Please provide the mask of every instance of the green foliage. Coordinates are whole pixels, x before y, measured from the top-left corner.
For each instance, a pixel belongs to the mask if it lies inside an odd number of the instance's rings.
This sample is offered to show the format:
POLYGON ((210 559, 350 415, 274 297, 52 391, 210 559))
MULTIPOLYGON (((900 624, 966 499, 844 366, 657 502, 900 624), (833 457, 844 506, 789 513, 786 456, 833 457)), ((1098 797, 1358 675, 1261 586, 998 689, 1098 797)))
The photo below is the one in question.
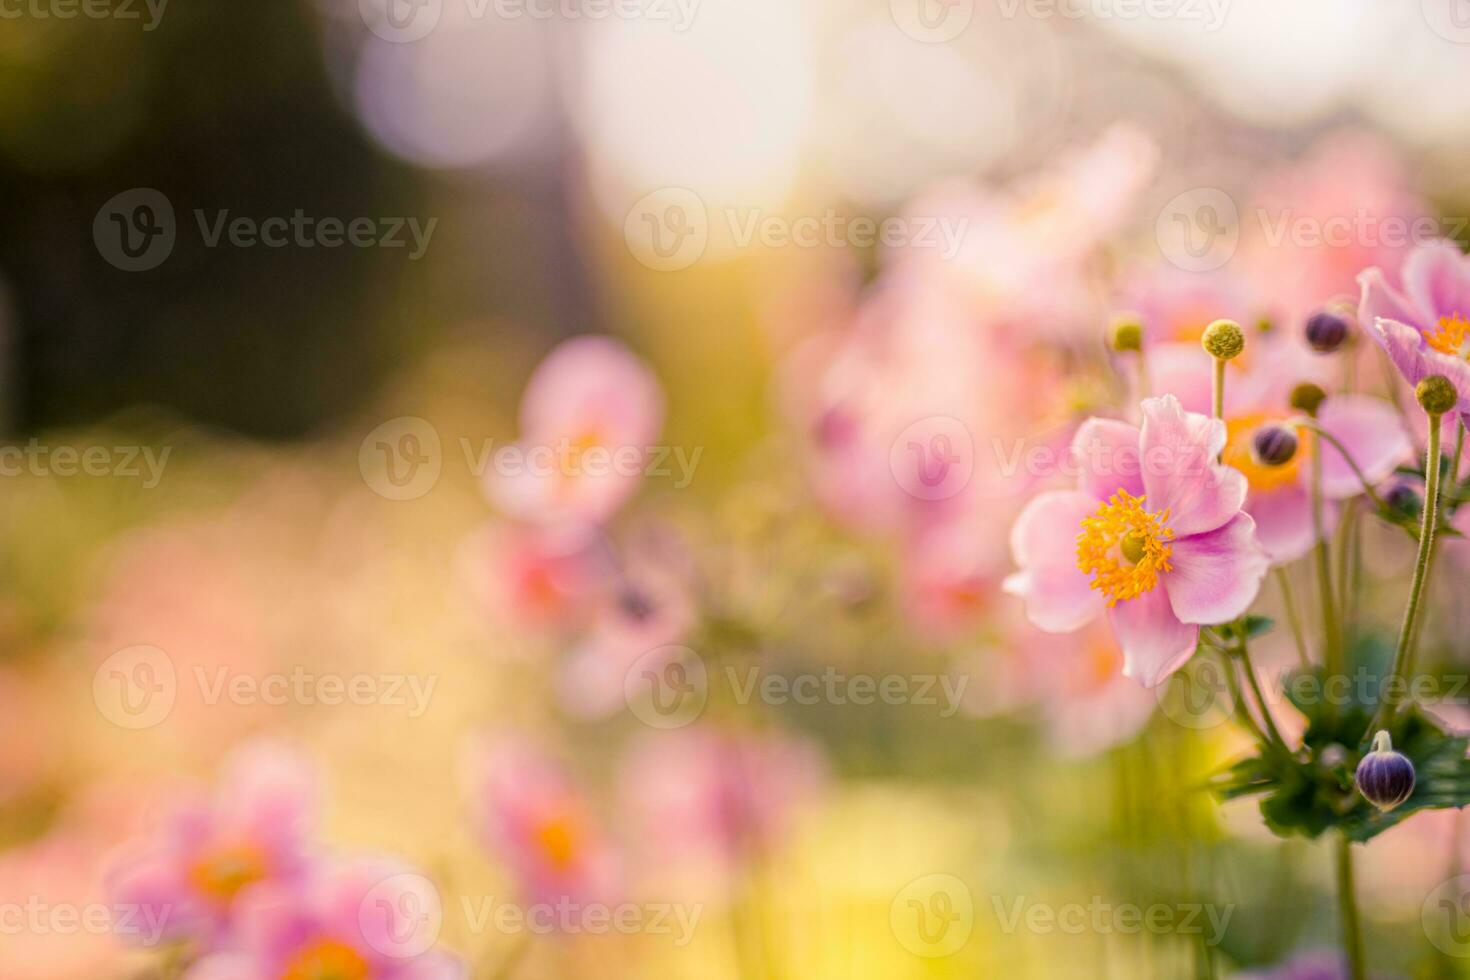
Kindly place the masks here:
POLYGON ((1324 696, 1334 692, 1318 669, 1288 676, 1285 688, 1287 698, 1308 721, 1301 747, 1293 753, 1274 745, 1236 763, 1219 776, 1212 787, 1223 800, 1260 794, 1262 817, 1273 832, 1280 836, 1315 837, 1337 828, 1352 840, 1364 843, 1420 810, 1470 805, 1470 740, 1447 732, 1439 722, 1416 707, 1401 708, 1389 728, 1395 749, 1411 759, 1418 776, 1413 794, 1402 804, 1387 813, 1377 810, 1355 790, 1354 773, 1372 738, 1367 728, 1377 704, 1353 696, 1355 685, 1340 685, 1347 697, 1324 696))

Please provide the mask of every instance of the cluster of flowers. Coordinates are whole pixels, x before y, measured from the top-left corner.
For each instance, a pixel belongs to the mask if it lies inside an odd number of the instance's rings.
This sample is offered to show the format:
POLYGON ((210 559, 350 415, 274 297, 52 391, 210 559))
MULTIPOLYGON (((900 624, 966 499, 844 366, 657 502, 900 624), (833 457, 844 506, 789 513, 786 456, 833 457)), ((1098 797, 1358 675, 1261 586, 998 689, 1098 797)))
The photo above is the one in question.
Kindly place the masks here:
POLYGON ((326 852, 315 841, 319 798, 317 774, 299 755, 282 745, 260 742, 241 747, 223 767, 217 793, 180 799, 156 825, 154 837, 120 857, 111 878, 112 904, 162 928, 148 939, 177 947, 188 964, 187 980, 452 980, 466 975, 457 957, 432 949, 438 926, 426 912, 437 899, 427 879, 399 859, 376 856, 342 856, 326 852))

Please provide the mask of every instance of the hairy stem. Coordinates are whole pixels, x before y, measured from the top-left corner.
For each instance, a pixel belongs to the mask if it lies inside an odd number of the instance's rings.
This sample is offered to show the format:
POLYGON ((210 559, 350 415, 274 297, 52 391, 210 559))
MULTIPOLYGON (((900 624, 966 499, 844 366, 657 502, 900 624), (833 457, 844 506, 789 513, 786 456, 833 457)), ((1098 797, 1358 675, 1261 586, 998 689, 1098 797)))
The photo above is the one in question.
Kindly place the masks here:
POLYGON ((1345 835, 1338 834, 1336 845, 1336 872, 1343 950, 1350 980, 1367 980, 1364 946, 1356 899, 1351 842, 1345 835))

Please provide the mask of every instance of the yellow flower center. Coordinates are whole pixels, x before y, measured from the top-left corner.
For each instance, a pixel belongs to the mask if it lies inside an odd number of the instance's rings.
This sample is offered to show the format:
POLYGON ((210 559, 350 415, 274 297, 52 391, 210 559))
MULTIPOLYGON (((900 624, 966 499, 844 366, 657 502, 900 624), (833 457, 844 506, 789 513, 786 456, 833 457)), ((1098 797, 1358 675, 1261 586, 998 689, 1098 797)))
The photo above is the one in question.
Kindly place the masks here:
POLYGON ((1077 565, 1081 571, 1092 576, 1091 588, 1103 593, 1111 606, 1149 592, 1157 585, 1159 573, 1171 570, 1169 559, 1172 549, 1168 543, 1175 535, 1167 526, 1168 512, 1153 514, 1144 509, 1145 496, 1134 497, 1121 488, 1090 517, 1083 519, 1077 539, 1077 565))
POLYGON ((219 848, 209 853, 191 867, 189 874, 191 883, 202 893, 218 901, 229 902, 244 887, 265 878, 267 872, 265 858, 257 849, 248 845, 234 845, 219 848))
POLYGON ((572 819, 568 817, 554 817, 542 823, 537 829, 535 836, 545 855, 555 868, 564 870, 572 866, 579 850, 579 833, 572 819))
POLYGON ((1426 341, 1432 349, 1453 357, 1470 360, 1470 321, 1457 313, 1450 316, 1441 317, 1438 322, 1438 328, 1434 333, 1426 335, 1426 341))
POLYGON ((1281 421, 1290 417, 1287 413, 1253 413, 1226 420, 1227 441, 1222 456, 1223 463, 1240 471, 1246 478, 1251 490, 1267 491, 1299 482, 1300 466, 1303 459, 1309 459, 1315 440, 1303 437, 1300 432, 1297 452, 1287 463, 1273 466, 1258 462, 1253 451, 1253 443, 1257 430, 1268 423, 1281 421))
POLYGON ((367 980, 369 973, 369 964, 354 948, 335 940, 327 939, 305 949, 288 963, 281 980, 367 980))

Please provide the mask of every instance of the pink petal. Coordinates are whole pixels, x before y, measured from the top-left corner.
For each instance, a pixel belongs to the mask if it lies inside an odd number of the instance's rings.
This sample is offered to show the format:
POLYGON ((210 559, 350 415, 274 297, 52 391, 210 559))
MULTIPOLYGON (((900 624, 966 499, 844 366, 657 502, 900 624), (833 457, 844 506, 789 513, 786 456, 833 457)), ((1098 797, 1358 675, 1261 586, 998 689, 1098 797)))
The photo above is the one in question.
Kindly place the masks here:
MULTIPOLYGON (((1470 263, 1455 245, 1447 241, 1439 241, 1417 249, 1406 259, 1402 272, 1404 290, 1410 300, 1427 318, 1436 321, 1442 316, 1458 314, 1470 316, 1470 263)), ((1420 320, 1426 328, 1432 324, 1420 320)))
POLYGON ((109 897, 115 906, 137 909, 139 920, 161 923, 164 938, 172 939, 210 931, 211 925, 209 911, 202 907, 176 858, 172 854, 156 853, 132 861, 116 869, 109 877, 109 897))
POLYGON ((1079 489, 1105 501, 1121 488, 1136 497, 1144 493, 1139 460, 1140 433, 1136 427, 1117 420, 1093 417, 1084 422, 1075 435, 1071 448, 1071 458, 1080 468, 1079 489))
POLYGON ((268 975, 265 967, 249 956, 232 953, 215 953, 198 960, 183 976, 182 980, 267 980, 268 975))
POLYGON ((1174 540, 1170 560, 1173 568, 1161 578, 1174 612, 1183 623, 1216 624, 1230 621, 1242 615, 1256 598, 1261 582, 1269 568, 1269 560, 1255 537, 1255 522, 1243 512, 1215 531, 1174 540))
POLYGON ((1379 318, 1395 320, 1410 325, 1423 323, 1429 314, 1414 308, 1409 299, 1396 289, 1389 285, 1381 270, 1375 267, 1362 272, 1356 277, 1361 289, 1358 316, 1359 323, 1372 334, 1374 325, 1379 318))
MULTIPOLYGON (((1411 444, 1397 411, 1388 403, 1373 397, 1349 394, 1333 396, 1325 401, 1319 411, 1319 421, 1325 430, 1340 441, 1371 483, 1376 484, 1389 476, 1411 454, 1411 444)), ((1339 449, 1323 440, 1322 483, 1324 496, 1335 499, 1343 499, 1363 493, 1362 485, 1339 449)), ((1310 467, 1303 467, 1305 479, 1310 467)))
POLYGON ((1099 505, 1097 499, 1080 491, 1046 491, 1033 498, 1017 518, 1010 532, 1010 545, 1013 560, 1019 567, 1076 568, 1076 538, 1081 529, 1082 520, 1095 514, 1099 505))
MULTIPOLYGON (((1302 486, 1286 486, 1269 491, 1251 494, 1245 508, 1256 524, 1256 538, 1273 563, 1282 564, 1295 560, 1308 552, 1316 542, 1308 492, 1302 486)), ((1324 528, 1330 533, 1336 524, 1337 508, 1331 501, 1324 501, 1324 528)))
POLYGON ((1124 674, 1148 687, 1156 686, 1185 663, 1194 652, 1198 639, 1198 626, 1182 623, 1172 609, 1167 592, 1161 588, 1156 588, 1135 598, 1109 608, 1109 618, 1124 654, 1124 674))
MULTIPOLYGON (((1147 355, 1147 364, 1152 390, 1157 393, 1174 394, 1186 411, 1208 413, 1212 407, 1210 359, 1198 343, 1167 343, 1149 347, 1147 355)), ((1227 398, 1231 397, 1231 389, 1227 387, 1227 398)))
POLYGON ((1375 322, 1374 332, 1396 367, 1412 387, 1425 377, 1436 374, 1445 376, 1455 387, 1459 395, 1458 410, 1463 413, 1470 410, 1470 362, 1449 356, 1427 347, 1421 334, 1411 326, 1394 320, 1380 319, 1375 322))
POLYGON ((1217 529, 1239 512, 1246 495, 1246 479, 1237 471, 1215 462, 1226 440, 1224 423, 1195 413, 1185 413, 1177 399, 1168 395, 1143 401, 1142 458, 1148 510, 1154 513, 1168 512, 1168 525, 1180 537, 1217 529))
POLYGON ((1075 631, 1094 619, 1105 607, 1105 601, 1101 593, 1091 588, 1089 579, 1078 570, 1031 568, 1011 574, 1002 583, 1003 592, 1023 599, 1028 620, 1040 630, 1052 633, 1065 633, 1075 631))

